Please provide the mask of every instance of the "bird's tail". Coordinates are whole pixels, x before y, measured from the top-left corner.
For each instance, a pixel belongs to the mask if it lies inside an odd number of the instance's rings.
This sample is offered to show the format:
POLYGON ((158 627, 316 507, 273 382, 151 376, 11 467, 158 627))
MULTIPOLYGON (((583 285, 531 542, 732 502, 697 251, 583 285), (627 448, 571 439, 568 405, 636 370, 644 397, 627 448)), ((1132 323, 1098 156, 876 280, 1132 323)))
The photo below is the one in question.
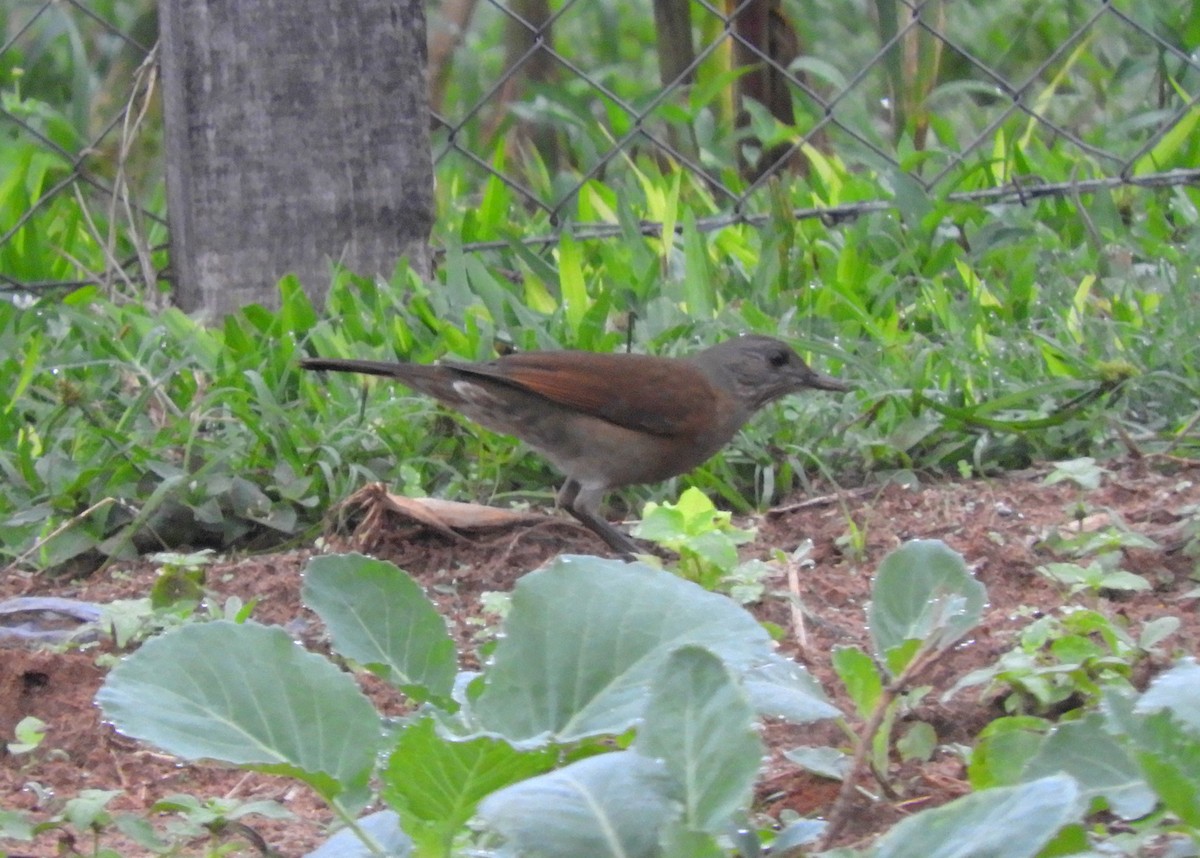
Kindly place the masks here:
POLYGON ((393 362, 350 359, 324 358, 308 358, 300 361, 300 367, 309 370, 323 370, 343 372, 351 372, 397 378, 404 378, 415 366, 393 362))
POLYGON ((454 387, 455 376, 447 367, 435 364, 426 364, 331 358, 311 358, 300 361, 301 367, 308 370, 322 370, 359 373, 392 378, 411 388, 450 404, 458 403, 462 398, 454 387))

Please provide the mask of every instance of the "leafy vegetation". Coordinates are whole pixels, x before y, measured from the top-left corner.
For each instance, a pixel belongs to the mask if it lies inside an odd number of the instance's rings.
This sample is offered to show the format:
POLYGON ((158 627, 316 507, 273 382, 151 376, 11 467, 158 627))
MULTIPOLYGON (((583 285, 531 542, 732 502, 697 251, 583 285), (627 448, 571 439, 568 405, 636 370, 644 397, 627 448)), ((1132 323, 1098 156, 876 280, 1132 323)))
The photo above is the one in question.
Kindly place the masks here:
MULTIPOLYGON (((597 178, 586 171, 635 125, 627 110, 577 78, 540 89, 496 122, 461 128, 456 142, 525 183, 535 199, 568 201, 555 214, 497 177, 480 180, 452 150, 438 161, 440 271, 425 283, 403 265, 379 281, 336 270, 325 307, 314 307, 293 277, 279 283, 279 310, 250 306, 210 327, 156 303, 152 284, 167 265, 155 106, 138 98, 132 127, 92 145, 138 62, 128 43, 77 24, 68 4, 47 6, 36 38, 8 43, 0 58, 2 109, 35 131, 0 135, 0 274, 14 282, 98 281, 101 285, 0 301, 0 562, 74 573, 169 545, 260 548, 307 540, 331 505, 367 481, 388 481, 405 493, 549 503, 557 477, 515 446, 385 382, 303 376, 296 361, 309 354, 406 359, 489 358, 498 341, 523 349, 564 347, 678 354, 747 330, 786 336, 815 364, 854 383, 852 395, 795 397, 761 414, 725 454, 672 484, 629 492, 627 505, 651 499, 640 533, 680 552, 683 576, 750 601, 760 592, 759 568, 736 562, 741 534, 715 506, 745 512, 809 483, 985 475, 1037 461, 1062 460, 1049 479, 1078 485, 1077 527, 1047 536, 1045 574, 1085 606, 1031 618, 1008 653, 943 693, 995 695, 1005 710, 964 753, 975 794, 896 825, 866 855, 953 855, 965 837, 1004 854, 1137 853, 1153 840, 1200 841, 1196 665, 1185 660, 1141 688, 1132 678, 1179 623, 1169 615, 1133 634, 1105 605, 1107 596, 1153 585, 1121 567, 1120 552, 1145 540, 1087 504, 1106 457, 1120 451, 1195 457, 1200 375, 1200 194, 1195 187, 1098 189, 1002 206, 949 197, 1029 178, 1054 183, 1108 174, 1114 156, 1135 176, 1197 162, 1194 49, 1200 28, 1196 3, 1109 4, 1155 36, 1127 28, 1107 10, 1096 30, 1044 69, 1042 59, 1074 34, 1074 12, 1059 4, 977 4, 948 25, 962 49, 903 99, 908 119, 891 126, 879 111, 905 70, 884 61, 836 109, 837 120, 865 135, 805 149, 808 171, 749 194, 766 219, 711 229, 729 199, 715 184, 673 169, 644 145, 631 146, 597 178), (1004 113, 970 52, 1013 81, 1041 75, 1031 97, 1042 115, 1079 133, 1083 148, 1043 137, 1025 112, 1004 113), (794 220, 793 210, 884 200, 889 206, 846 221, 794 220), (543 249, 521 239, 551 233, 551 221, 607 224, 613 238, 561 237, 543 249), (115 193, 56 194, 83 163, 115 193), (508 142, 549 126, 559 154, 508 142), (1175 108, 1176 129, 1155 141, 1151 128, 1175 108)), ((869 771, 887 792, 888 759, 926 758, 939 740, 930 724, 900 721, 935 691, 921 677, 979 618, 984 593, 945 547, 917 542, 881 564, 871 609, 872 647, 837 649, 831 662, 854 711, 839 712, 738 605, 660 572, 573 557, 521 581, 492 660, 479 675, 464 674, 441 619, 411 579, 363 558, 321 558, 306 575, 306 598, 329 626, 338 655, 401 688, 414 710, 398 722, 382 720, 349 677, 278 630, 247 621, 253 605, 211 600, 195 557, 170 560, 148 599, 108 607, 104 621, 122 646, 154 636, 112 674, 100 701, 121 728, 185 758, 208 758, 300 778, 328 800, 347 826, 319 855, 361 854, 365 842, 398 854, 448 855, 462 848, 605 855, 604 830, 630 855, 798 854, 828 841, 840 820, 759 820, 746 814, 762 749, 758 719, 835 719, 847 735, 841 747, 794 748, 789 759, 852 787, 869 771), (583 606, 597 633, 584 644, 562 606, 583 606), (631 616, 665 640, 617 638, 631 616), (368 800, 388 809, 358 819, 368 800)), ((95 790, 40 823, 0 809, 0 836, 26 841, 62 830, 81 840, 116 829, 147 850, 169 854, 188 836, 238 837, 243 815, 279 813, 278 807, 176 795, 153 808, 176 816, 172 832, 106 809, 114 794, 95 790)), ((643 125, 656 135, 679 134, 727 193, 750 191, 737 159, 745 140, 791 140, 796 132, 757 114, 748 133, 728 120, 730 70, 714 57, 682 98, 657 104, 643 125)), ((630 105, 645 106, 658 95, 645 16, 615 0, 562 19, 556 44, 630 105)), ((879 47, 857 8, 821 0, 807 16, 815 53, 799 65, 820 91, 840 91, 879 47)), ((451 120, 498 75, 492 50, 503 16, 488 10, 470 31, 444 99, 451 120)), ((89 6, 127 34, 154 28, 147 0, 103 0, 89 6)), ((41 726, 27 721, 5 744, 21 757, 47 752, 41 726)), ((0 9, 0 32, 13 32, 28 9, 0 9)), ((862 554, 867 536, 849 520, 846 549, 862 554)))
POLYGON ((261 840, 242 820, 254 816, 286 820, 292 815, 277 803, 270 801, 241 802, 228 799, 202 799, 186 794, 174 794, 154 803, 153 812, 169 817, 167 824, 156 827, 140 814, 110 811, 108 805, 121 794, 118 790, 87 789, 64 802, 62 810, 37 823, 18 813, 0 810, 0 837, 13 842, 44 841, 57 838, 59 851, 65 854, 91 855, 95 858, 120 858, 120 853, 104 845, 111 835, 118 832, 148 855, 178 855, 185 844, 206 843, 212 856, 229 854, 230 850, 245 846, 262 847, 261 840))
MULTIPOLYGON (((389 282, 369 282, 338 271, 326 307, 312 307, 294 280, 282 281, 279 312, 252 306, 208 329, 179 313, 124 304, 127 288, 85 288, 29 306, 24 299, 0 302, 0 438, 0 532, 3 556, 53 568, 75 558, 84 570, 110 557, 185 543, 216 547, 275 544, 307 532, 331 503, 368 479, 396 480, 406 493, 546 500, 555 477, 502 439, 449 424, 429 406, 385 384, 299 377, 295 360, 311 353, 428 361, 442 355, 488 358, 497 339, 520 349, 560 347, 678 353, 748 330, 789 337, 809 359, 855 383, 853 396, 795 398, 761 416, 731 451, 683 479, 738 512, 762 505, 803 483, 814 470, 852 482, 868 471, 907 481, 915 472, 985 474, 1039 460, 1105 455, 1128 446, 1189 452, 1197 392, 1199 209, 1194 188, 1096 190, 1080 205, 1049 196, 991 209, 928 191, 875 160, 812 151, 812 171, 774 187, 767 222, 704 232, 700 222, 724 205, 710 186, 634 147, 606 182, 582 181, 569 219, 610 224, 620 239, 561 239, 540 253, 518 239, 546 232, 548 215, 499 178, 477 183, 453 157, 440 162, 438 237, 446 256, 434 282, 421 284, 402 264, 389 282), (884 198, 893 208, 835 224, 791 218, 791 210, 884 198), (665 224, 664 237, 642 235, 643 220, 665 224), (480 240, 495 243, 490 251, 464 252, 480 240)), ((162 226, 129 212, 122 224, 66 195, 42 196, 73 169, 71 157, 89 138, 89 105, 106 103, 130 45, 87 30, 54 6, 43 38, 9 46, 0 83, 8 108, 57 145, 26 134, 1 135, 0 229, 17 229, 0 248, 0 270, 24 282, 84 278, 134 256, 143 270, 161 268, 162 226)), ((1096 174, 1090 154, 1043 144, 1018 114, 996 129, 997 145, 954 183, 957 191, 989 189, 1019 174, 1054 181, 1096 174)), ((1142 93, 1178 61, 1166 48, 1195 30, 1194 12, 1167 4, 1133 18, 1164 40, 1150 47, 1109 15, 1095 29, 1143 60, 1108 95, 1107 108, 1126 110, 1130 128, 1144 129, 1142 93)), ((526 170, 549 189, 579 183, 591 106, 567 81, 538 101, 580 157, 526 170)), ((574 35, 572 28, 617 22, 645 42, 645 16, 616 14, 616 2, 559 21, 560 48, 593 65, 648 57, 574 35)), ((964 108, 978 92, 953 85, 979 72, 971 64, 946 68, 943 87, 933 92, 932 137, 946 153, 981 120, 964 108)), ((833 12, 817 18, 840 53, 833 65, 807 67, 831 86, 871 58, 871 35, 833 12)), ((1038 106, 1064 122, 1073 103, 1062 81, 1093 89, 1112 60, 1080 48, 1065 61, 1038 106)), ((706 63, 699 72, 690 113, 664 110, 663 119, 720 128, 704 111, 719 112, 720 66, 706 63)), ((493 53, 465 50, 446 104, 469 104, 493 53)), ((96 11, 124 33, 152 27, 152 7, 141 0, 109 0, 96 11)), ((1040 44, 1063 43, 1077 22, 1042 10, 1027 22, 1040 44)), ((1153 151, 1158 168, 1187 162, 1200 137, 1174 134, 1153 151)), ((715 145, 707 157, 731 187, 741 187, 734 145, 715 145)), ((612 86, 632 103, 647 99, 650 73, 624 77, 614 70, 612 86)), ((985 55, 1002 17, 989 13, 961 42, 985 55)), ((1009 50, 998 67, 1017 76, 1031 60, 1009 50)), ((1088 125, 1089 143, 1108 146, 1115 125, 1088 125)), ((131 194, 141 208, 161 213, 161 191, 131 194)), ((118 160, 117 176, 137 175, 159 189, 155 175, 118 160)), ((928 169, 936 160, 931 152, 910 154, 906 170, 928 169)), ((483 15, 466 39, 485 39, 498 22, 483 15)))
MULTIPOLYGON (((456 656, 447 629, 416 583, 390 564, 355 555, 316 558, 305 572, 305 599, 328 625, 335 651, 424 704, 396 722, 380 718, 350 678, 324 659, 298 648, 281 629, 223 620, 177 628, 149 642, 112 671, 97 699, 117 728, 187 759, 213 759, 302 779, 331 803, 347 827, 315 855, 451 855, 469 849, 495 855, 503 842, 523 855, 705 855, 777 853, 832 836, 862 771, 886 772, 886 758, 907 741, 893 736, 894 714, 930 691, 918 685, 923 672, 979 622, 987 595, 956 554, 937 542, 914 542, 885 557, 874 581, 871 606, 872 652, 835 657, 858 711, 840 713, 800 666, 776 655, 764 630, 734 603, 665 572, 596 558, 566 557, 518 582, 500 640, 483 672, 456 674, 456 656), (800 819, 781 829, 746 816, 763 749, 752 724, 765 715, 800 724, 835 716, 846 723, 855 759, 839 771, 846 787, 827 824, 800 819), (356 820, 372 781, 387 809, 356 820)), ((1192 799, 1200 777, 1193 764, 1200 741, 1195 722, 1195 663, 1187 659, 1139 694, 1125 681, 1102 681, 1096 697, 1061 725, 1027 718, 988 733, 970 762, 976 794, 907 820, 860 855, 957 854, 965 837, 979 854, 1038 855, 1042 849, 1086 848, 1091 836, 1083 817, 1103 808, 1126 820, 1143 820, 1139 843, 1170 829, 1200 837, 1192 799)), ((834 748, 810 748, 789 756, 799 764, 837 754, 834 748)))
MULTIPOLYGON (((437 284, 420 283, 402 266, 389 284, 339 274, 324 314, 316 312, 293 279, 283 280, 279 312, 253 306, 209 329, 178 312, 110 302, 93 287, 30 308, 0 302, 0 380, 7 405, 0 414, 0 434, 13 441, 0 449, 0 525, 5 553, 51 567, 88 552, 125 557, 136 546, 275 544, 307 530, 333 502, 368 480, 396 481, 406 493, 502 498, 521 488, 525 497, 547 500, 558 477, 502 439, 445 421, 431 405, 388 383, 302 376, 295 365, 305 353, 431 361, 441 354, 486 359, 498 337, 523 349, 561 346, 620 349, 628 335, 610 325, 624 311, 628 266, 643 255, 646 292, 632 336, 638 349, 675 354, 744 330, 783 334, 816 363, 855 384, 852 395, 796 397, 761 415, 727 453, 684 479, 737 511, 761 504, 793 488, 814 470, 849 481, 857 474, 988 473, 1038 460, 1109 454, 1123 448, 1188 452, 1198 386, 1194 347, 1200 322, 1191 295, 1198 285, 1196 231, 1150 240, 1146 234, 1139 254, 1159 261, 1120 277, 1096 278, 1099 257, 1054 230, 1050 202, 1038 227, 998 232, 1003 221, 1029 222, 1029 211, 1002 209, 964 248, 943 233, 963 208, 945 203, 917 234, 884 216, 864 218, 839 232, 811 223, 732 229, 699 251, 702 275, 660 269, 650 241, 573 244, 516 288, 480 257, 451 252, 437 284), (790 272, 774 267, 785 238, 790 272), (743 256, 766 261, 757 270, 739 270, 743 256), (912 245, 913 254, 895 259, 896 240, 912 245), (1015 255, 1031 262, 1018 272, 1006 262, 1015 255), (1004 234, 1000 248, 975 239, 1004 234)), ((1140 223, 1164 216, 1188 191, 1138 197, 1140 223)))

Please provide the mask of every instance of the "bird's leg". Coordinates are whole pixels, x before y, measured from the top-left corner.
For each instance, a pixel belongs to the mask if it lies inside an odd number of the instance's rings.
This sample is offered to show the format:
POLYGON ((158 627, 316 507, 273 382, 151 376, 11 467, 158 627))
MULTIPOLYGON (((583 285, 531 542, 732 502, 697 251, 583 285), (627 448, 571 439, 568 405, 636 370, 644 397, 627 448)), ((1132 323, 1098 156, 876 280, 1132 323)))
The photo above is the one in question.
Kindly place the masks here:
POLYGON ((642 550, 629 536, 618 530, 596 513, 593 508, 598 500, 592 492, 584 492, 584 497, 580 497, 582 487, 576 479, 568 478, 558 493, 557 502, 582 524, 591 530, 624 559, 633 561, 642 550))

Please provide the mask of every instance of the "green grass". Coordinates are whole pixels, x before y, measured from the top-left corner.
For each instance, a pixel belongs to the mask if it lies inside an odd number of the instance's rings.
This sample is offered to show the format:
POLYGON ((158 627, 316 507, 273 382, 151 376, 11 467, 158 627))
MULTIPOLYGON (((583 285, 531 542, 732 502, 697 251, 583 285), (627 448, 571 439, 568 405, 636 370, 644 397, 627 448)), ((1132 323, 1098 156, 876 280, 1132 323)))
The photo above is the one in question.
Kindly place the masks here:
MULTIPOLYGON (((3 555, 50 567, 87 551, 119 557, 179 530, 215 547, 270 545, 313 529, 322 510, 367 480, 386 479, 407 491, 468 498, 549 497, 557 477, 533 456, 386 383, 301 375, 295 366, 302 355, 483 359, 500 339, 522 350, 561 347, 680 354, 747 330, 784 335, 813 363, 854 383, 852 395, 795 397, 767 411, 720 457, 672 484, 625 493, 634 508, 696 484, 725 507, 743 510, 769 503, 820 473, 846 484, 888 473, 985 474, 1035 461, 1109 454, 1129 442, 1193 453, 1194 439, 1176 436, 1197 413, 1197 189, 1122 189, 991 206, 951 200, 948 193, 994 189, 1022 176, 1055 183, 1107 174, 1110 162, 1040 133, 1023 113, 1011 115, 931 193, 919 184, 958 156, 995 114, 978 89, 978 67, 948 56, 930 96, 930 142, 916 150, 909 129, 892 129, 900 171, 845 140, 807 151, 810 171, 760 188, 753 204, 771 213, 762 224, 705 227, 729 202, 695 176, 673 170, 640 145, 622 152, 602 177, 584 182, 562 215, 566 222, 609 224, 616 236, 528 246, 520 239, 551 233, 550 219, 507 185, 448 157, 439 163, 437 244, 446 251, 433 282, 422 283, 403 267, 386 283, 337 272, 326 307, 310 307, 297 283, 284 281, 279 313, 252 306, 208 330, 175 311, 156 312, 125 303, 131 284, 0 306, 0 440, 0 531, 3 555), (793 219, 791 212, 883 199, 893 207, 838 223, 793 219), (644 221, 664 224, 664 237, 643 236, 644 221)), ((21 133, 0 135, 0 229, 8 229, 65 177, 131 63, 127 48, 55 9, 33 36, 19 40, 0 59, 0 88, 6 107, 44 133, 59 150, 21 133)), ((1092 146, 1134 151, 1154 123, 1143 94, 1170 79, 1161 108, 1183 97, 1194 77, 1173 54, 1108 15, 1029 89, 1040 111, 1073 127, 1092 146)), ((113 271, 114 262, 148 255, 155 270, 165 267, 163 226, 61 193, 48 201, 0 249, 0 271, 22 281, 70 280, 113 271)), ((563 158, 547 161, 532 147, 509 147, 520 109, 484 139, 482 126, 463 129, 461 142, 547 199, 575 186, 597 155, 627 131, 627 119, 608 104, 597 124, 595 93, 575 79, 540 94, 537 110, 561 138, 563 158)), ((619 0, 562 18, 555 31, 560 49, 635 105, 656 93, 651 57, 627 46, 652 42, 649 22, 619 0), (601 44, 585 37, 591 28, 617 22, 628 39, 601 44)), ((1010 19, 991 6, 976 18, 946 22, 956 42, 1018 80, 1081 25, 1065 7, 1033 10, 1022 19, 1029 45, 996 41, 1010 19)), ((686 130, 706 166, 737 192, 736 131, 716 121, 729 78, 715 58, 698 70, 696 86, 655 114, 655 133, 686 130)), ((812 53, 805 68, 819 87, 836 90, 874 54, 877 36, 831 8, 814 23, 812 53)), ((446 94, 446 116, 474 102, 496 53, 470 49, 499 36, 500 18, 481 14, 468 35, 446 94)), ((1195 162, 1194 109, 1132 166, 1137 173, 1195 162)), ((878 71, 839 106, 838 118, 892 147, 872 108, 888 84, 878 71)), ((1172 45, 1185 48, 1196 31, 1195 13, 1166 4, 1150 12, 1120 6, 1172 45)), ((144 29, 152 10, 141 0, 109 0, 96 11, 123 31, 144 29)), ((161 214, 163 193, 153 170, 129 176, 134 200, 161 214)), ((117 170, 112 152, 100 149, 86 163, 100 177, 117 170)), ((157 152, 159 133, 153 109, 142 130, 146 152, 157 152)))
MULTIPOLYGON (((281 283, 282 310, 251 307, 207 329, 180 313, 109 302, 93 287, 28 307, 0 303, 0 371, 7 405, 1 413, 0 533, 9 559, 56 532, 27 560, 48 567, 87 550, 127 555, 133 537, 180 528, 217 547, 270 544, 303 534, 333 502, 367 481, 383 479, 409 492, 486 500, 516 492, 545 502, 558 479, 542 462, 389 383, 300 373, 298 358, 312 354, 428 360, 488 358, 498 337, 522 349, 563 347, 616 351, 628 338, 618 323, 633 311, 635 349, 676 355, 746 330, 777 334, 792 340, 810 361, 854 383, 854 394, 794 397, 760 415, 724 455, 670 486, 631 491, 630 498, 664 498, 690 483, 739 511, 773 501, 817 471, 848 484, 876 472, 991 473, 1034 461, 1116 453, 1121 433, 1149 449, 1195 450, 1194 439, 1173 437, 1196 413, 1198 337, 1196 191, 1178 189, 1095 195, 1083 226, 1075 210, 1054 199, 990 211, 929 199, 838 227, 786 220, 701 235, 691 225, 693 210, 679 205, 683 234, 668 244, 654 238, 563 242, 545 258, 519 247, 487 255, 449 250, 436 282, 425 285, 402 265, 389 283, 338 274, 326 308, 312 308, 294 279, 281 283)), ((648 197, 670 198, 672 178, 647 176, 648 197)))

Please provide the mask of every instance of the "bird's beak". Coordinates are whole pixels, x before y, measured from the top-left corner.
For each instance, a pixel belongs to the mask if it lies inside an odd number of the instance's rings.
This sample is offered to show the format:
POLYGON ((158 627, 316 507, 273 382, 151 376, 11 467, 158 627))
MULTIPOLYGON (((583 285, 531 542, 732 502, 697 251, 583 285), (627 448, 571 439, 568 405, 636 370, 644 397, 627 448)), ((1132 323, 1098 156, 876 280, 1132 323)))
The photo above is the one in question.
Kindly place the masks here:
POLYGON ((823 390, 842 392, 848 391, 852 389, 850 385, 836 378, 814 371, 811 374, 806 380, 806 384, 810 387, 823 390))

